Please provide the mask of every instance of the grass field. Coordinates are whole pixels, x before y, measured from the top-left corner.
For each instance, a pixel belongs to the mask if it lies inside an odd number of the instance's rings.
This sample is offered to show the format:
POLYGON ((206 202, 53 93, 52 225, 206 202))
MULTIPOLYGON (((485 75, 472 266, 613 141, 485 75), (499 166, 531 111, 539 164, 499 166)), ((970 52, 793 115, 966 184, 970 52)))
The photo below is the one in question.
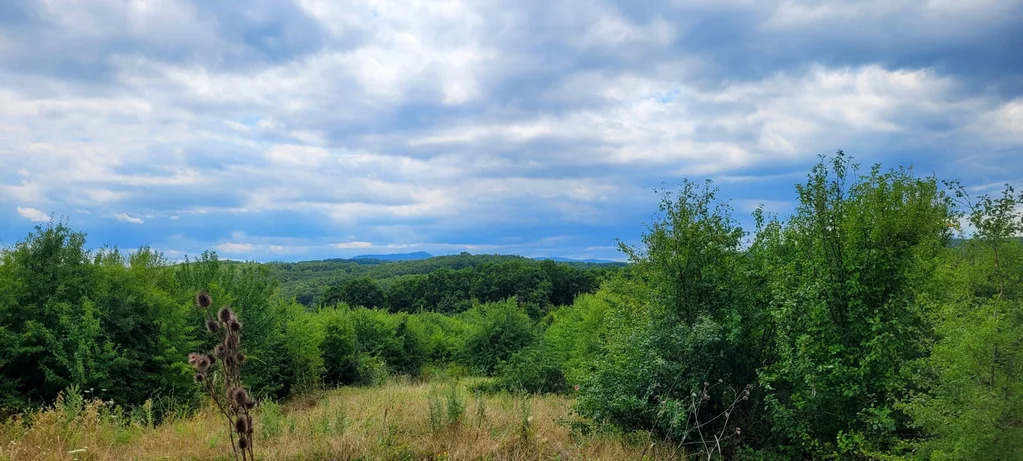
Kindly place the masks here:
MULTIPOLYGON (((261 403, 256 421, 256 452, 258 459, 433 459, 437 460, 476 459, 515 460, 554 459, 673 459, 677 454, 657 446, 646 434, 622 435, 597 431, 584 434, 573 422, 572 399, 562 396, 519 396, 508 394, 485 394, 470 392, 465 381, 436 384, 393 382, 377 387, 352 387, 312 393, 281 405, 261 403)), ((153 428, 144 409, 128 416, 101 402, 72 399, 30 416, 13 418, 0 426, 0 460, 171 459, 229 459, 230 448, 225 420, 209 408, 192 415, 168 419, 153 428)))

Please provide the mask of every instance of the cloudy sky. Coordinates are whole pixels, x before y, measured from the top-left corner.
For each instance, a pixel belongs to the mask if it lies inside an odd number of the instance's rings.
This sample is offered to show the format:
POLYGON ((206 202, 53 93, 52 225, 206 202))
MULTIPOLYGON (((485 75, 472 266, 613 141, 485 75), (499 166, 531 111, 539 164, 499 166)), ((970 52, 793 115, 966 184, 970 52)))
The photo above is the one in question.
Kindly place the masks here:
POLYGON ((916 173, 958 178, 979 194, 1009 182, 1023 187, 1023 2, 1014 0, 696 1, 260 1, 134 1, 0 1, 0 245, 10 245, 53 215, 88 233, 90 245, 152 246, 175 258, 212 248, 229 259, 296 260, 408 251, 496 253, 614 259, 613 238, 635 241, 656 206, 655 187, 688 179, 712 178, 742 218, 759 204, 783 214, 793 209, 794 186, 820 154, 843 149, 864 164, 912 165, 916 173))

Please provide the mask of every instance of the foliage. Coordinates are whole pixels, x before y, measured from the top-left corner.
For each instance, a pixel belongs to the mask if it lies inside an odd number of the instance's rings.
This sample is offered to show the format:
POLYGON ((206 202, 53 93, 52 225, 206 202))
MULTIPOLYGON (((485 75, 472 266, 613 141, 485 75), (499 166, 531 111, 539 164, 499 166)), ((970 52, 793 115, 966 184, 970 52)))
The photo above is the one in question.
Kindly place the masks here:
POLYGON ((750 334, 758 317, 750 315, 753 283, 747 275, 748 260, 741 250, 742 230, 732 221, 728 207, 716 201, 715 189, 685 181, 677 194, 663 192, 659 215, 649 226, 641 248, 621 247, 635 264, 629 275, 605 285, 606 323, 615 327, 602 330, 597 351, 592 360, 592 372, 585 378, 579 394, 579 409, 585 415, 629 429, 652 430, 682 443, 689 437, 686 421, 714 421, 702 430, 708 433, 731 433, 742 418, 713 418, 732 403, 717 393, 708 394, 708 400, 697 407, 689 405, 692 392, 698 392, 707 381, 722 382, 725 388, 744 390, 755 378, 755 347, 749 347, 743 342, 757 339, 750 334))
POLYGON ((1011 459, 1023 457, 1023 311, 1023 293, 1019 278, 1023 271, 1023 244, 1014 237, 1023 231, 1023 216, 1016 206, 1023 202, 1023 196, 1015 197, 1011 188, 1007 186, 1000 197, 993 199, 985 195, 973 204, 960 186, 954 190, 967 208, 969 222, 977 231, 973 239, 946 252, 939 260, 941 264, 931 301, 935 307, 937 337, 930 355, 918 361, 921 390, 908 397, 904 408, 925 432, 915 448, 926 457, 948 459, 1011 459))
POLYGON ((501 302, 480 305, 468 314, 479 316, 479 328, 468 339, 463 354, 466 363, 476 368, 479 372, 489 375, 493 374, 501 363, 508 360, 512 355, 533 342, 535 335, 531 320, 517 305, 516 300, 511 299, 501 302))
POLYGON ((345 306, 320 309, 315 315, 323 334, 323 340, 320 344, 320 354, 324 363, 324 373, 323 378, 325 383, 333 386, 358 383, 360 381, 359 370, 359 362, 355 330, 345 306))
MULTIPOLYGON (((754 211, 755 229, 747 234, 711 185, 685 181, 677 191, 666 191, 638 246, 619 245, 631 262, 627 267, 560 263, 507 256, 466 254, 403 262, 337 260, 264 264, 222 261, 211 251, 174 265, 147 247, 125 254, 114 248, 87 250, 84 236, 61 222, 45 224, 0 254, 0 417, 55 403, 30 422, 15 415, 7 438, 60 437, 63 457, 85 433, 67 425, 86 414, 125 415, 148 428, 201 409, 183 353, 217 347, 217 340, 197 329, 203 315, 190 307, 194 293, 203 289, 245 319, 246 386, 267 403, 266 437, 290 438, 302 423, 286 413, 321 386, 382 385, 390 378, 407 383, 475 374, 473 389, 570 395, 575 398, 574 427, 605 434, 627 434, 650 442, 633 457, 690 455, 769 459, 851 458, 1008 459, 1023 457, 1023 215, 1023 199, 1009 186, 999 194, 972 198, 961 184, 916 176, 908 169, 862 171, 842 153, 822 159, 796 189, 796 210, 784 219, 754 211)), ((540 448, 545 436, 532 420, 531 397, 498 392, 476 395, 476 424, 440 431, 464 419, 465 397, 454 384, 425 398, 417 421, 434 421, 435 437, 463 433, 490 440, 483 428, 515 406, 522 411, 503 427, 508 457, 540 448)), ((367 421, 385 421, 378 431, 379 457, 417 457, 387 415, 408 408, 388 402, 381 415, 360 415, 367 421)), ((351 429, 347 407, 329 407, 311 420, 313 438, 351 429)), ((134 437, 132 430, 116 428, 117 441, 134 437)))
POLYGON ((387 308, 393 312, 415 312, 424 310, 447 313, 462 312, 472 307, 473 301, 496 302, 515 295, 524 303, 536 306, 534 317, 538 319, 549 306, 569 305, 577 295, 595 291, 603 278, 619 268, 618 264, 568 263, 549 260, 539 261, 510 255, 473 255, 463 253, 458 255, 444 256, 415 261, 384 262, 375 260, 330 260, 295 263, 272 263, 267 265, 282 282, 281 290, 285 300, 294 298, 304 305, 332 305, 340 301, 355 306, 387 308))
POLYGON ((338 285, 330 287, 324 294, 320 304, 330 305, 339 303, 343 303, 354 306, 374 308, 385 306, 385 293, 374 280, 368 277, 361 277, 347 280, 338 285))
POLYGON ((766 403, 771 426, 783 445, 792 445, 797 452, 811 453, 838 450, 843 441, 856 440, 856 444, 845 444, 860 454, 891 449, 896 438, 910 430, 908 418, 894 407, 896 402, 908 389, 908 363, 927 354, 926 340, 931 334, 921 296, 933 274, 937 255, 950 241, 949 223, 953 220, 951 204, 933 178, 915 178, 905 169, 882 172, 877 165, 865 175, 856 177, 856 167, 840 152, 828 162, 823 161, 813 169, 806 184, 797 186, 799 202, 796 212, 780 232, 766 237, 778 239, 769 246, 779 252, 778 259, 785 262, 774 268, 772 309, 778 325, 776 337, 777 360, 761 372, 761 381, 767 390, 766 403))
POLYGON ((513 355, 506 365, 500 368, 498 386, 510 390, 522 390, 535 393, 568 392, 580 384, 590 373, 589 363, 599 348, 598 336, 604 325, 604 314, 607 304, 608 290, 604 289, 595 294, 579 296, 573 305, 560 308, 550 313, 540 325, 547 325, 539 340, 534 344, 513 355))
POLYGON ((191 394, 190 376, 181 358, 193 344, 187 320, 188 308, 167 293, 174 286, 160 254, 145 247, 127 257, 116 250, 89 251, 85 249, 85 235, 72 231, 63 221, 38 226, 26 239, 0 253, 0 346, 3 350, 0 366, 0 407, 19 408, 53 401, 62 390, 71 386, 97 390, 105 399, 132 404, 140 404, 153 397, 165 395, 187 396, 191 394))

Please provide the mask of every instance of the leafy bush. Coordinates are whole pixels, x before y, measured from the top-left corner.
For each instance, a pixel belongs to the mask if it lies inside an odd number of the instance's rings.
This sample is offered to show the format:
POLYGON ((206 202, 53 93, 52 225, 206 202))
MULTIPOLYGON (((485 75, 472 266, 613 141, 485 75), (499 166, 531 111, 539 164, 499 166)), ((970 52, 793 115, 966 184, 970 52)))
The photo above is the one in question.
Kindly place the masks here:
POLYGON ((760 380, 767 391, 766 406, 772 429, 782 445, 792 445, 797 452, 804 454, 835 452, 843 445, 855 452, 841 455, 854 456, 892 449, 899 434, 909 430, 909 418, 894 406, 908 390, 908 364, 927 355, 928 315, 921 298, 933 276, 937 257, 950 240, 949 222, 953 222, 951 203, 932 178, 915 178, 905 169, 883 172, 876 166, 866 175, 855 177, 856 168, 841 152, 828 163, 822 161, 812 171, 806 184, 798 186, 799 204, 794 216, 776 233, 767 236, 775 240, 766 245, 776 251, 780 262, 771 273, 774 297, 771 308, 777 321, 775 362, 762 371, 760 380))
MULTIPOLYGON (((1023 215, 1017 209, 1023 198, 1014 196, 1010 187, 995 199, 984 196, 975 204, 967 202, 971 224, 978 230, 975 238, 946 252, 940 260, 939 273, 931 299, 935 307, 937 323, 937 336, 931 355, 918 361, 920 390, 907 399, 903 407, 926 434, 916 445, 917 451, 930 458, 955 459, 1018 459, 1023 457, 1023 369, 1023 286, 1023 244, 1015 236, 1023 230, 1023 215)), ((957 189, 960 199, 969 199, 961 189, 957 189)))
POLYGON ((730 209, 716 201, 713 189, 686 181, 677 195, 664 191, 659 215, 648 227, 643 248, 621 247, 634 263, 628 275, 609 282, 598 294, 607 305, 603 329, 586 378, 581 387, 578 406, 581 414, 631 430, 638 429, 655 431, 679 441, 688 437, 686 426, 675 423, 680 420, 713 421, 712 425, 702 429, 708 433, 729 433, 743 420, 737 414, 730 418, 714 418, 732 403, 715 392, 695 412, 685 403, 708 382, 723 382, 724 388, 743 389, 755 379, 756 358, 761 346, 753 343, 760 318, 752 314, 754 284, 748 276, 749 264, 741 249, 742 230, 730 219, 730 209))
POLYGON ((333 305, 339 303, 344 303, 353 306, 372 308, 384 307, 386 303, 384 291, 380 287, 377 282, 368 277, 360 277, 346 280, 337 285, 333 286, 326 291, 321 301, 321 305, 333 305))
POLYGON ((500 379, 497 386, 512 390, 520 390, 537 393, 551 393, 568 392, 580 384, 591 372, 590 366, 593 357, 599 349, 599 335, 603 332, 608 293, 605 289, 595 294, 579 296, 573 305, 560 308, 550 313, 540 324, 546 328, 537 343, 515 354, 499 371, 500 379))
POLYGON ((324 338, 320 346, 320 353, 324 362, 324 383, 331 385, 341 385, 359 383, 361 379, 359 372, 359 362, 356 333, 349 315, 350 311, 344 305, 336 307, 324 308, 314 314, 323 332, 324 338))
POLYGON ((500 378, 499 387, 511 390, 519 390, 534 393, 559 393, 568 392, 569 388, 564 369, 565 364, 560 355, 545 343, 540 343, 527 348, 513 355, 511 359, 498 370, 500 378))
POLYGON ((478 328, 469 338, 463 352, 463 357, 467 364, 488 375, 492 375, 501 363, 507 360, 515 353, 532 343, 535 337, 532 321, 516 304, 514 298, 502 302, 479 305, 468 315, 478 317, 478 328))
POLYGON ((62 390, 75 386, 84 389, 95 389, 102 398, 129 405, 140 404, 153 397, 172 394, 187 399, 194 395, 187 368, 181 359, 194 344, 190 331, 188 304, 177 301, 171 294, 175 286, 161 255, 147 248, 126 256, 115 249, 92 252, 85 249, 85 235, 72 231, 64 222, 37 226, 33 233, 10 248, 0 251, 0 353, 0 408, 24 408, 34 403, 52 402, 62 390))

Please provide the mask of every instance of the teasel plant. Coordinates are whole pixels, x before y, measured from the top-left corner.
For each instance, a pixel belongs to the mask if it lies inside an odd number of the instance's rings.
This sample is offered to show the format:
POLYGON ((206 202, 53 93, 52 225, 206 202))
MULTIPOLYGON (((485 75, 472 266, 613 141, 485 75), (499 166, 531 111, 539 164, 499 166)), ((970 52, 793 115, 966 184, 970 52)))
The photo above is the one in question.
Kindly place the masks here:
POLYGON ((234 460, 254 460, 253 441, 253 420, 251 414, 255 401, 244 388, 241 378, 241 368, 245 361, 245 356, 240 347, 240 339, 242 324, 233 310, 226 306, 214 311, 212 298, 207 291, 196 294, 196 308, 202 313, 206 331, 221 340, 212 350, 206 353, 190 353, 188 361, 196 371, 195 380, 209 395, 220 412, 228 422, 234 460))

